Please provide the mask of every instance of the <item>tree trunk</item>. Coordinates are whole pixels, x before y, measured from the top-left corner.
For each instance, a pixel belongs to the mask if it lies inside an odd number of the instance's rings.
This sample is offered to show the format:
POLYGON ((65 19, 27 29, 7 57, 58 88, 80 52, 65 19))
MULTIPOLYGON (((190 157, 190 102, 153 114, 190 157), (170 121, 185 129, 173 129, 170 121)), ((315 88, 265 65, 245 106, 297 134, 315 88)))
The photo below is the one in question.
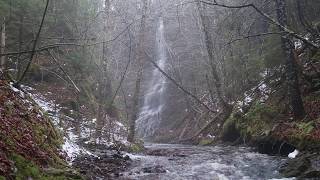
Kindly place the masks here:
POLYGON ((211 72, 213 83, 215 87, 215 91, 218 101, 219 105, 222 109, 222 111, 217 114, 215 118, 213 118, 205 125, 192 137, 189 140, 193 141, 197 139, 200 135, 205 135, 213 132, 213 129, 215 134, 215 135, 219 135, 222 129, 222 126, 224 122, 230 115, 232 111, 232 106, 225 101, 224 89, 223 91, 222 81, 219 75, 217 64, 218 64, 215 59, 214 52, 214 45, 212 37, 210 32, 209 31, 209 26, 210 22, 208 17, 205 11, 205 5, 202 6, 200 0, 198 0, 197 3, 198 10, 200 14, 202 29, 203 32, 205 37, 205 41, 206 49, 208 54, 210 66, 211 68, 211 72))
MULTIPOLYGON (((5 18, 3 18, 3 22, 1 26, 1 49, 0 47, 1 54, 4 54, 5 53, 6 39, 6 33, 5 18)), ((4 73, 5 73, 6 65, 6 56, 1 56, 0 65, 1 65, 1 69, 3 72, 4 73)))
MULTIPOLYGON (((23 12, 19 14, 19 22, 20 20, 19 28, 18 42, 19 41, 18 47, 18 51, 21 52, 22 50, 23 41, 23 37, 24 21, 24 12, 23 12)), ((22 66, 22 62, 21 55, 18 56, 17 69, 17 79, 21 76, 22 66)), ((23 8, 21 7, 20 7, 21 9, 23 8)))
MULTIPOLYGON (((101 136, 102 130, 106 123, 107 117, 106 109, 110 100, 111 92, 112 90, 111 81, 108 74, 108 62, 109 48, 107 44, 108 43, 103 43, 102 48, 102 54, 101 65, 102 69, 101 72, 101 77, 99 78, 98 93, 99 94, 97 102, 98 102, 98 109, 96 127, 96 133, 95 138, 99 138, 101 136)), ((105 23, 104 24, 104 39, 109 39, 110 33, 109 22, 110 24, 110 0, 105 0, 105 4, 104 19, 105 23)))
POLYGON ((296 7, 298 18, 301 24, 307 31, 313 35, 316 34, 316 33, 313 28, 311 24, 312 23, 309 23, 305 17, 305 16, 303 8, 303 2, 300 0, 296 0, 296 7))
POLYGON ((138 117, 139 109, 139 99, 141 86, 141 82, 143 73, 143 68, 142 65, 139 69, 139 71, 137 77, 135 89, 133 99, 133 104, 132 115, 129 124, 129 131, 127 140, 130 142, 134 142, 135 138, 135 135, 136 121, 138 117))
MULTIPOLYGON (((301 95, 299 84, 297 65, 294 60, 294 46, 292 42, 289 38, 290 37, 283 37, 283 35, 281 39, 282 43, 282 47, 284 52, 286 56, 285 66, 286 68, 286 78, 288 91, 289 105, 291 109, 295 119, 301 119, 305 116, 305 112, 301 95)), ((287 25, 286 5, 285 0, 278 0, 276 1, 277 9, 277 13, 279 24, 286 27, 287 25)))
POLYGON ((213 82, 215 86, 216 90, 216 94, 220 105, 223 109, 229 109, 231 108, 229 104, 226 101, 224 97, 223 89, 222 88, 222 84, 221 80, 219 76, 217 64, 219 63, 215 62, 214 52, 213 54, 214 45, 212 39, 212 37, 209 31, 209 20, 203 7, 201 7, 201 4, 198 0, 197 6, 198 4, 198 9, 200 14, 202 29, 205 36, 205 40, 206 48, 209 58, 209 62, 211 67, 211 73, 213 78, 213 82))
POLYGON ((143 68, 145 60, 144 59, 144 51, 143 47, 144 41, 145 25, 147 8, 148 8, 147 0, 143 0, 143 10, 142 14, 140 31, 139 36, 138 55, 137 54, 138 59, 137 60, 139 68, 137 75, 136 83, 135 88, 133 99, 133 104, 131 117, 129 123, 129 131, 127 139, 130 142, 134 142, 135 138, 135 131, 136 121, 138 117, 139 109, 139 98, 140 94, 141 84, 143 73, 143 68))

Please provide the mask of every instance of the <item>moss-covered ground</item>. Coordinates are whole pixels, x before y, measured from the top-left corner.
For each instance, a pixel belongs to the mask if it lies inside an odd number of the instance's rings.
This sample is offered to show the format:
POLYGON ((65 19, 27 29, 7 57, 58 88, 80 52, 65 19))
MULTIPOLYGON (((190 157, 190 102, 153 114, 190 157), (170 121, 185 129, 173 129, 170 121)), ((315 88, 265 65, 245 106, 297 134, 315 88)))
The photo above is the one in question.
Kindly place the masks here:
POLYGON ((74 173, 70 173, 67 165, 64 160, 63 153, 59 150, 63 140, 59 132, 55 129, 50 120, 41 110, 32 99, 25 94, 18 91, 13 91, 8 82, 0 79, 0 179, 15 179, 20 180, 29 178, 36 179, 80 179, 82 178, 74 173), (46 171, 47 168, 56 169, 62 173, 54 174, 46 171))

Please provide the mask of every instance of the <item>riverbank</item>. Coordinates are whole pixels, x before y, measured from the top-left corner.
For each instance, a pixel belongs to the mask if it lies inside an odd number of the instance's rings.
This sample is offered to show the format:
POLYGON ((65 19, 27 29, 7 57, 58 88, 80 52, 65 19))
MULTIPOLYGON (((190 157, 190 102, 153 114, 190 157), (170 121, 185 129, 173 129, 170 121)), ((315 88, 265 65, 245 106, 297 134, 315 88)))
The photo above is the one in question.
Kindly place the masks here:
POLYGON ((288 106, 284 103, 281 95, 278 92, 271 95, 266 101, 262 102, 258 100, 251 102, 251 103, 246 110, 240 109, 236 109, 226 121, 223 126, 223 131, 221 135, 221 139, 226 142, 233 144, 244 144, 255 148, 258 152, 271 155, 286 156, 295 151, 301 153, 297 153, 297 159, 290 160, 281 168, 281 172, 287 177, 310 178, 320 178, 319 154, 320 148, 320 118, 319 104, 320 106, 319 92, 308 93, 303 99, 306 109, 306 117, 301 120, 293 120, 292 115, 288 111, 288 106))
MULTIPOLYGON (((102 139, 100 144, 92 141, 89 141, 83 132, 81 137, 76 135, 72 125, 67 124, 75 121, 70 117, 65 121, 66 116, 62 110, 70 112, 67 107, 62 106, 56 102, 59 97, 57 92, 53 93, 49 91, 42 93, 32 87, 24 86, 18 89, 8 82, 0 79, 0 180, 21 179, 32 178, 30 179, 53 180, 69 180, 96 179, 100 177, 104 179, 108 179, 116 177, 129 166, 131 161, 129 157, 120 152, 121 148, 133 151, 141 149, 139 145, 126 146, 120 142, 117 144, 110 141, 108 145, 103 142, 106 142, 102 139)), ((89 131, 82 127, 85 132, 89 131)))

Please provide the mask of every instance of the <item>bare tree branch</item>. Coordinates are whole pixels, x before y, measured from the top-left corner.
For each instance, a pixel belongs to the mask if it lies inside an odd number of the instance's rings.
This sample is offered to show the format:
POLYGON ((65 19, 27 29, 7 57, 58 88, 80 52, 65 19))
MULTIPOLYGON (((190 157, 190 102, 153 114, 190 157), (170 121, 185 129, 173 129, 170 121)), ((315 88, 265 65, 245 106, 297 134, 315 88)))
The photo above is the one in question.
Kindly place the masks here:
POLYGON ((125 79, 129 66, 131 62, 132 45, 132 39, 131 35, 130 30, 128 30, 130 42, 129 51, 129 55, 127 65, 126 63, 125 71, 124 71, 119 84, 115 92, 115 93, 112 98, 111 101, 110 105, 112 105, 121 87, 123 82, 125 79))
POLYGON ((226 44, 227 45, 229 45, 237 41, 240 41, 246 39, 257 37, 264 36, 273 35, 277 34, 275 35, 280 35, 286 32, 266 32, 268 33, 263 33, 250 35, 241 37, 242 38, 233 39, 226 44))
POLYGON ((213 2, 204 1, 200 1, 201 3, 213 6, 217 6, 227 8, 233 9, 248 8, 252 8, 257 12, 264 17, 270 22, 273 24, 277 25, 281 29, 289 35, 298 39, 302 41, 310 46, 314 48, 319 49, 320 47, 319 45, 305 38, 286 27, 282 25, 276 20, 274 19, 269 15, 265 13, 253 4, 248 4, 235 6, 222 4, 219 3, 215 0, 213 0, 213 2))
POLYGON ((22 54, 33 53, 37 52, 46 51, 50 49, 53 49, 65 46, 73 46, 84 47, 88 47, 98 45, 105 43, 109 43, 114 41, 116 40, 130 28, 135 22, 134 20, 133 22, 132 22, 118 34, 114 37, 113 38, 106 41, 102 41, 91 43, 86 44, 74 43, 59 43, 46 45, 37 49, 35 49, 24 51, 16 52, 12 52, 1 54, 0 53, 0 57, 3 56, 19 55, 22 54))
POLYGON ((79 91, 80 93, 80 90, 75 83, 68 74, 63 68, 58 61, 54 56, 50 50, 47 51, 50 56, 55 63, 59 66, 60 70, 64 73, 71 83, 78 93, 79 91))
MULTIPOLYGON (((178 82, 169 75, 162 69, 158 66, 156 62, 155 62, 150 58, 146 58, 146 60, 150 62, 154 67, 160 71, 162 75, 163 75, 175 85, 179 89, 192 98, 201 105, 209 111, 213 113, 218 113, 210 108, 197 97, 193 94, 180 85, 178 82)), ((146 51, 145 54, 148 57, 150 57, 146 51)))

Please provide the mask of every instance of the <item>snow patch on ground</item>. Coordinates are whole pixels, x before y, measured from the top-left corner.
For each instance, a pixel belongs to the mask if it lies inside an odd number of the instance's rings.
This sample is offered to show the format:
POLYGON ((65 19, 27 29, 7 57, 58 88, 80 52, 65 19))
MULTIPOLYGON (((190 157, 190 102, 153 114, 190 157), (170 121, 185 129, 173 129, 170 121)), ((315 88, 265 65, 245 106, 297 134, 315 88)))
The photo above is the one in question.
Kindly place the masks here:
MULTIPOLYGON (((28 93, 31 98, 37 103, 40 108, 50 116, 53 121, 54 125, 61 130, 63 130, 62 128, 58 126, 60 119, 61 116, 59 112, 61 109, 60 105, 56 104, 54 101, 50 101, 48 100, 43 96, 37 93, 33 93, 34 89, 30 87, 26 86, 22 87, 28 91, 32 91, 32 93, 28 93)), ((64 144, 62 145, 62 149, 66 152, 68 157, 67 159, 71 161, 75 159, 75 157, 81 154, 84 154, 93 155, 91 152, 79 146, 76 142, 77 138, 78 138, 72 131, 72 129, 67 129, 66 135, 64 138, 64 144)), ((15 90, 17 89, 12 89, 15 90)))
MULTIPOLYGON (((76 135, 74 132, 75 128, 72 126, 66 129, 60 126, 60 120, 65 121, 60 118, 67 119, 71 122, 76 122, 76 120, 71 117, 61 114, 60 112, 62 108, 60 105, 53 101, 48 100, 42 95, 36 92, 33 88, 26 86, 20 86, 24 89, 28 91, 28 95, 37 103, 40 108, 50 116, 53 121, 53 124, 59 129, 64 132, 65 136, 64 139, 64 143, 62 146, 63 151, 67 153, 68 158, 67 158, 70 162, 74 160, 78 155, 85 154, 90 155, 94 155, 93 153, 78 145, 77 143, 80 138, 92 138, 93 131, 92 127, 94 127, 97 119, 93 117, 92 121, 86 121, 86 119, 83 119, 83 122, 80 127, 80 135, 76 135)), ((124 131, 126 131, 125 126, 121 123, 115 120, 112 124, 112 131, 110 135, 111 137, 111 142, 104 139, 91 139, 85 142, 85 144, 95 142, 93 143, 100 144, 110 146, 115 144, 115 142, 119 142, 126 145, 128 144, 128 142, 123 134, 124 131)), ((11 85, 12 90, 24 94, 23 92, 15 88, 11 85)))
POLYGON ((35 100, 35 101, 43 110, 47 112, 49 111, 54 112, 54 111, 58 111, 57 106, 53 104, 55 103, 52 100, 51 102, 46 100, 43 96, 36 94, 34 95, 32 95, 33 100, 35 100))
POLYGON ((14 92, 19 93, 20 97, 24 98, 25 97, 25 93, 22 91, 14 87, 12 82, 11 81, 9 85, 10 87, 14 92))
POLYGON ((71 163, 78 155, 82 154, 86 154, 94 156, 94 154, 87 150, 83 148, 82 148, 70 139, 66 138, 64 138, 64 143, 62 147, 62 148, 67 154, 70 159, 69 159, 71 163))
POLYGON ((293 159, 299 154, 299 151, 296 149, 288 155, 288 158, 293 159))
MULTIPOLYGON (((246 106, 250 105, 254 100, 257 100, 263 103, 264 102, 268 99, 271 92, 271 88, 263 81, 261 81, 258 85, 245 92, 243 100, 240 100, 236 102, 236 106, 240 112, 243 112, 243 108, 246 106)), ((267 70, 260 74, 260 75, 262 78, 266 78, 268 76, 268 72, 267 70)))

